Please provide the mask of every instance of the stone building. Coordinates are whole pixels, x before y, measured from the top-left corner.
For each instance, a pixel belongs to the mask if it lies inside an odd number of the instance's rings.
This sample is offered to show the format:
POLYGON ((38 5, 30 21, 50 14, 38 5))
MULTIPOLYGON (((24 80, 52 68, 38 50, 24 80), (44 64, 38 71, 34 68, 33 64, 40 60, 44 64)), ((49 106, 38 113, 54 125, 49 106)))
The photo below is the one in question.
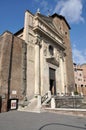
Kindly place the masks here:
POLYGON ((83 70, 83 85, 85 88, 85 96, 86 94, 86 63, 85 63, 81 65, 81 67, 83 70))
POLYGON ((75 86, 75 91, 79 93, 80 94, 86 95, 86 64, 78 65, 74 63, 74 72, 75 86))
MULTIPOLYGON (((26 46, 25 41, 21 40, 21 39, 16 37, 11 33, 7 31, 1 35, 0 38, 0 94, 2 97, 2 106, 1 111, 6 111, 7 109, 7 105, 8 99, 13 98, 23 99, 23 95, 25 94, 23 88, 27 87, 26 86, 26 67, 25 69, 26 63, 26 46)), ((0 105, 1 107, 1 103, 0 105)))
POLYGON ((35 14, 32 14, 28 9, 25 13, 24 27, 13 35, 7 32, 0 36, 0 56, 3 60, 0 60, 0 90, 2 90, 6 92, 1 91, 2 95, 6 93, 7 99, 11 98, 16 97, 19 99, 23 99, 26 96, 29 100, 33 99, 33 97, 40 95, 42 96, 50 90, 53 95, 54 95, 58 93, 68 93, 74 90, 74 83, 75 85, 74 79, 73 66, 72 57, 72 53, 70 41, 70 27, 68 23, 64 17, 55 13, 51 16, 46 16, 42 15, 39 11, 35 14))

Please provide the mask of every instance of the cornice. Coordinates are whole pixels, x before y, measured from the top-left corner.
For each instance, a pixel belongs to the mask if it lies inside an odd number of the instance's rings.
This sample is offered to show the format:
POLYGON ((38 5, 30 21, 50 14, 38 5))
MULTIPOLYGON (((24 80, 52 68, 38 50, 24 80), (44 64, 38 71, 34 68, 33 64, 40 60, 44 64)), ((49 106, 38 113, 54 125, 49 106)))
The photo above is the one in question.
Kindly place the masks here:
POLYGON ((51 26, 50 27, 48 23, 47 23, 41 18, 37 15, 33 18, 40 20, 38 21, 40 21, 45 25, 54 33, 61 39, 63 39, 63 38, 62 34, 61 34, 53 29, 51 26))
POLYGON ((63 45, 65 44, 63 44, 58 41, 48 33, 42 29, 38 26, 35 26, 33 29, 33 31, 38 31, 45 35, 50 39, 57 45, 63 49, 61 50, 65 50, 67 48, 63 45))

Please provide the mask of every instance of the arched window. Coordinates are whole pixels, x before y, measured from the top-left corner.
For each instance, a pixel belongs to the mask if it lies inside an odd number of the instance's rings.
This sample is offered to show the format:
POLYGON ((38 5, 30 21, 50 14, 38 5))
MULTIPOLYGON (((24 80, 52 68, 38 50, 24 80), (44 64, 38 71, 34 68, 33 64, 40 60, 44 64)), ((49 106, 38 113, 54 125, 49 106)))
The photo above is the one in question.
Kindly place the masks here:
POLYGON ((50 45, 49 48, 50 55, 52 55, 53 57, 54 51, 53 46, 50 45))

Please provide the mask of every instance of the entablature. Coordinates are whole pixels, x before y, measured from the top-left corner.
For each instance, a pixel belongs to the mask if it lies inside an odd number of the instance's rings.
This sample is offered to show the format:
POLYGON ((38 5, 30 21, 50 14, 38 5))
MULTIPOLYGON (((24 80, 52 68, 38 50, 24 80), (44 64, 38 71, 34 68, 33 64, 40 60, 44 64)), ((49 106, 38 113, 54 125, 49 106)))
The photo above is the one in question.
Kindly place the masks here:
POLYGON ((57 44, 62 48, 63 48, 64 51, 66 49, 64 43, 63 38, 61 34, 54 30, 54 28, 52 28, 52 27, 47 24, 49 23, 47 23, 37 15, 36 15, 34 19, 33 30, 34 31, 36 31, 34 32, 39 34, 40 33, 42 35, 46 36, 50 39, 55 43, 57 44))
POLYGON ((65 50, 66 48, 64 44, 63 44, 58 40, 53 37, 47 32, 40 28, 41 27, 35 26, 37 27, 33 28, 33 32, 34 31, 39 34, 41 35, 49 38, 50 41, 51 39, 51 43, 52 42, 61 48, 63 49, 61 50, 65 50))

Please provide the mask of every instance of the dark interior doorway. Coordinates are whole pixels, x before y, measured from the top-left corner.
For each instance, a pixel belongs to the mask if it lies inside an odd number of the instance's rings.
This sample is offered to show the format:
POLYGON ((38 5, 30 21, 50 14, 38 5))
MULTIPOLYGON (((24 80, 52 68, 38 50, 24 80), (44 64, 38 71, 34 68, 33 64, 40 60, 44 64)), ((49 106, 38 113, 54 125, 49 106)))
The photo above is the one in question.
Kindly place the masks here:
POLYGON ((55 73, 55 69, 49 68, 49 78, 50 88, 49 88, 51 92, 52 95, 55 95, 56 93, 56 86, 55 73))

